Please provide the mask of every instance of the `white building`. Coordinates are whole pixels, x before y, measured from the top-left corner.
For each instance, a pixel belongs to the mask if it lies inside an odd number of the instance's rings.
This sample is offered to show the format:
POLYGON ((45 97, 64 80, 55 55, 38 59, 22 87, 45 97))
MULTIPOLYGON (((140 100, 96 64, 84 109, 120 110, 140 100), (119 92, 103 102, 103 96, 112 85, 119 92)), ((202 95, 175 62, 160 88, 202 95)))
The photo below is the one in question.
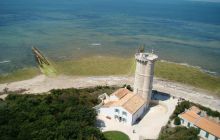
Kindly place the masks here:
POLYGON ((136 94, 132 93, 132 92, 125 88, 121 88, 109 96, 111 97, 106 97, 109 99, 104 100, 104 104, 99 110, 99 112, 100 114, 105 116, 110 119, 114 119, 120 122, 126 123, 131 125, 135 123, 138 119, 138 118, 142 117, 142 116, 144 112, 147 108, 145 100, 140 96, 136 94))
POLYGON ((131 125, 138 121, 140 119, 141 119, 148 107, 151 98, 154 69, 154 62, 157 60, 158 56, 154 54, 150 53, 138 53, 135 55, 136 63, 137 61, 135 76, 134 88, 134 92, 129 91, 128 89, 124 88, 119 89, 109 96, 106 94, 101 95, 100 98, 102 99, 102 103, 96 107, 100 115, 103 115, 110 119, 114 119, 120 122, 126 123, 131 125))
POLYGON ((199 129, 199 136, 206 140, 220 140, 220 124, 216 122, 212 121, 214 120, 209 120, 208 118, 204 117, 203 118, 201 114, 200 116, 201 110, 194 106, 193 107, 180 114, 179 115, 179 116, 181 120, 181 125, 188 127, 194 127, 199 129))

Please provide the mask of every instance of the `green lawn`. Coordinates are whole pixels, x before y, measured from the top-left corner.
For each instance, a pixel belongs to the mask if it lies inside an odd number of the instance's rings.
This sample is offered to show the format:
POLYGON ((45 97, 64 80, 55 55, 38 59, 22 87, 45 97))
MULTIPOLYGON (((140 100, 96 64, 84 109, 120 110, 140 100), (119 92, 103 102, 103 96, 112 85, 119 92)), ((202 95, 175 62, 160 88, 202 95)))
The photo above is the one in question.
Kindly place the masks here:
POLYGON ((104 136, 108 139, 106 140, 129 140, 129 137, 125 134, 121 132, 117 131, 106 131, 108 132, 104 132, 104 136))

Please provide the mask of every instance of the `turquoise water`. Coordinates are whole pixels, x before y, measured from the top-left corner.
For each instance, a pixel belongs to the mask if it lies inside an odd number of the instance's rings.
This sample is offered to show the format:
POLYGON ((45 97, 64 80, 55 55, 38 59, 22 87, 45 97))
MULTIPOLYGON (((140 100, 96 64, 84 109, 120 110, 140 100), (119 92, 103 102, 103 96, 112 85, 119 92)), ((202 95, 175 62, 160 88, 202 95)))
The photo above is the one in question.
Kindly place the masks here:
POLYGON ((22 68, 35 65, 34 58, 31 51, 31 47, 35 46, 42 50, 46 56, 55 61, 60 60, 72 59, 94 55, 111 55, 129 57, 133 55, 137 49, 137 45, 145 44, 147 51, 153 50, 159 55, 160 59, 197 66, 205 70, 211 71, 220 74, 220 3, 216 2, 211 2, 183 0, 89 0, 84 1, 80 0, 39 0, 35 1, 25 0, 0 0, 0 73, 7 73, 22 68))

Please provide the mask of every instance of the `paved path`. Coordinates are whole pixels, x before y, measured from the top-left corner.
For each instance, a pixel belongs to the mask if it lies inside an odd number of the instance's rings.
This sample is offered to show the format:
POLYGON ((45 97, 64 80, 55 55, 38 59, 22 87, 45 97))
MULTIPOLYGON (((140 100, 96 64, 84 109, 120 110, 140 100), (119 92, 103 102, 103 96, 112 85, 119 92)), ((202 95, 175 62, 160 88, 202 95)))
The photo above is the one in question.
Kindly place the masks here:
POLYGON ((161 128, 166 125, 168 121, 170 116, 174 110, 176 105, 177 105, 177 99, 172 99, 171 97, 171 99, 164 101, 163 101, 160 103, 164 105, 157 105, 150 108, 149 112, 147 112, 143 119, 137 124, 136 124, 132 126, 117 121, 113 119, 111 120, 108 119, 103 116, 98 116, 98 119, 103 121, 104 123, 104 127, 101 127, 101 130, 104 131, 119 131, 123 132, 129 136, 131 140, 139 140, 140 138, 151 139, 157 139, 159 135, 161 128), (133 133, 133 130, 135 130, 135 133, 133 133))

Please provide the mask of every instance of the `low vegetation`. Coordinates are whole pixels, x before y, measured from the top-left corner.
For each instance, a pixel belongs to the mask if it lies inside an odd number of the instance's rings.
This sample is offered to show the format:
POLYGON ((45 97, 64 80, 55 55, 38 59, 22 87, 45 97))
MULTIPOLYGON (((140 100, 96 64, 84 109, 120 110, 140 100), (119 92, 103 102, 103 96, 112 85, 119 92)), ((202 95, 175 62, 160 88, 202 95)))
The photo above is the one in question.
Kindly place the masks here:
MULTIPOLYGON (((107 57, 93 57, 89 58, 84 58, 79 60, 71 61, 65 61, 57 63, 57 65, 56 67, 59 72, 60 73, 68 75, 90 76, 109 75, 125 75, 129 74, 129 73, 133 75, 134 71, 134 65, 132 68, 132 59, 130 58, 125 58, 107 57)), ((134 59, 133 61, 133 62, 135 66, 134 59)))
POLYGON ((185 109, 189 109, 192 105, 191 102, 187 101, 183 101, 179 103, 178 104, 175 109, 173 113, 170 117, 171 120, 176 119, 174 118, 178 117, 179 114, 185 111, 185 109))
MULTIPOLYGON (((135 69, 135 63, 134 58, 128 58, 106 57, 90 57, 88 58, 84 58, 77 60, 64 61, 60 62, 56 62, 55 67, 59 74, 71 75, 76 76, 90 76, 113 75, 118 75, 133 76, 135 69)), ((220 96, 220 77, 215 77, 203 72, 196 68, 191 67, 177 64, 173 63, 165 62, 158 61, 155 66, 155 74, 157 77, 172 81, 190 85, 195 87, 204 89, 210 91, 210 93, 220 96)), ((28 69, 24 70, 20 70, 8 75, 4 76, 0 76, 0 83, 2 83, 21 80, 28 79, 39 74, 39 70, 33 69, 28 69)))
POLYGON ((174 120, 174 124, 176 125, 180 125, 181 123, 181 121, 179 117, 176 117, 174 120))
POLYGON ((179 114, 185 111, 185 109, 189 109, 190 107, 195 106, 206 112, 208 116, 214 117, 218 117, 220 120, 220 112, 216 111, 213 110, 207 107, 201 106, 203 105, 193 103, 188 101, 183 101, 179 103, 178 104, 175 109, 173 113, 170 117, 171 121, 172 120, 178 117, 179 114))
POLYGON ((165 62, 158 61, 156 64, 155 73, 156 76, 164 79, 189 85, 199 88, 204 89, 210 91, 216 95, 220 96, 220 77, 215 77, 203 72, 197 68, 186 66, 173 63, 165 62))
POLYGON ((163 127, 160 133, 158 140, 199 140, 199 137, 197 136, 199 132, 197 129, 192 127, 193 128, 188 128, 180 126, 172 128, 170 127, 164 126, 166 127, 163 127))
POLYGON ((92 107, 98 103, 97 96, 105 92, 113 92, 115 89, 115 87, 109 87, 100 87, 81 89, 74 89, 52 90, 51 94, 39 95, 27 95, 11 94, 7 97, 5 101, 0 100, 0 139, 5 140, 14 140, 18 139, 27 140, 33 139, 40 140, 49 139, 47 140, 57 139, 62 140, 66 139, 81 140, 105 140, 105 137, 95 125, 96 121, 96 111, 92 107))
POLYGON ((117 131, 106 131, 108 132, 104 132, 104 136, 105 136, 107 140, 129 140, 129 137, 125 134, 121 132, 117 131))

